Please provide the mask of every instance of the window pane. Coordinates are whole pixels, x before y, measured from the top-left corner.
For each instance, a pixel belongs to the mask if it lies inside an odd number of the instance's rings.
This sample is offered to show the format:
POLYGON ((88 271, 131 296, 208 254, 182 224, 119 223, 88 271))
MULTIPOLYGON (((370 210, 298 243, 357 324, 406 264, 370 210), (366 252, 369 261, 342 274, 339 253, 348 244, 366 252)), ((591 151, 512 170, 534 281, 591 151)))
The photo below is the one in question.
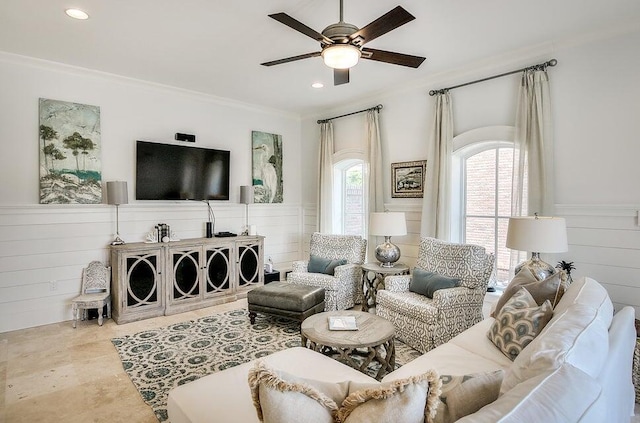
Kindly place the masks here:
POLYGON ((495 242, 494 238, 495 234, 495 222, 494 218, 481 218, 467 217, 465 220, 466 225, 465 232, 465 243, 479 245, 485 248, 488 253, 495 253, 495 242))
POLYGON ((513 148, 500 148, 498 151, 498 216, 511 216, 512 173, 513 169, 513 148))
POLYGON ((511 250, 505 246, 506 242, 508 223, 509 218, 498 218, 498 229, 497 252, 496 256, 497 266, 497 280, 500 282, 508 282, 511 250))
POLYGON ((351 235, 364 235, 364 201, 363 178, 363 164, 358 164, 348 168, 345 172, 344 185, 345 201, 345 206, 343 211, 344 215, 344 224, 343 233, 351 235))
POLYGON ((472 156, 467 159, 465 164, 466 186, 466 215, 472 215, 493 216, 495 213, 495 202, 496 188, 495 184, 496 160, 496 149, 482 152, 472 156))

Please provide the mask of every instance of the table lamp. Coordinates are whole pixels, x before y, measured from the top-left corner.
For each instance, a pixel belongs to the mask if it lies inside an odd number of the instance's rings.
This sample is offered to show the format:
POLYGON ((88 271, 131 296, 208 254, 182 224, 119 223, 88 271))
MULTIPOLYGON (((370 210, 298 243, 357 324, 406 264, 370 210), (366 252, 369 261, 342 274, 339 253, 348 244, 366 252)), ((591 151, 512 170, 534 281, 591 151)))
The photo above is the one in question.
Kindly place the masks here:
POLYGON ((509 219, 506 243, 506 248, 522 251, 531 251, 530 259, 516 266, 515 271, 516 275, 522 268, 527 267, 538 280, 543 280, 555 273, 555 268, 551 265, 545 262, 540 259, 540 253, 558 253, 568 251, 566 224, 564 218, 549 217, 536 216, 518 217, 512 217, 509 219))
POLYGON ((106 183, 107 193, 107 203, 116 206, 116 236, 110 245, 120 245, 126 243, 120 238, 119 231, 119 205, 124 204, 128 204, 128 198, 127 181, 111 181, 106 183))
POLYGON ((407 234, 406 225, 405 213, 401 212, 375 212, 370 214, 369 235, 384 236, 386 241, 375 248, 375 257, 380 262, 380 266, 388 268, 393 267, 395 262, 399 260, 401 253, 399 248, 390 241, 391 236, 402 236, 407 234))
POLYGON ((254 186, 240 186, 240 203, 245 205, 245 229, 242 233, 242 235, 249 235, 248 212, 248 205, 254 203, 254 186))

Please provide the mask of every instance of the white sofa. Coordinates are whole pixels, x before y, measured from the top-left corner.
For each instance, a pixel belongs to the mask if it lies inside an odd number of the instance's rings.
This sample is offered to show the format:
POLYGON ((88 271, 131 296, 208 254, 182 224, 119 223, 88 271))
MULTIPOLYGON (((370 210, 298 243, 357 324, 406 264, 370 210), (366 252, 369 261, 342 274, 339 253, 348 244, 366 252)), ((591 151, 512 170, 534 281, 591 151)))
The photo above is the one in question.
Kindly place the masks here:
MULTIPOLYGON (((499 398, 473 414, 463 417, 459 422, 620 422, 628 423, 633 414, 634 390, 631 377, 632 357, 635 343, 634 310, 628 306, 614 315, 613 306, 604 288, 592 279, 582 278, 572 284, 554 310, 554 316, 537 338, 512 362, 495 347, 486 335, 494 319, 488 318, 434 349, 386 376, 384 382, 422 373, 432 368, 441 374, 462 375, 503 369, 505 373, 499 398)), ((237 422, 258 422, 247 382, 247 373, 254 363, 248 363, 205 377, 171 390, 168 401, 168 414, 172 423, 237 422)), ((304 348, 292 348, 268 356, 265 361, 271 366, 301 377, 331 382, 350 380, 362 382, 376 382, 367 376, 334 360, 304 348)))

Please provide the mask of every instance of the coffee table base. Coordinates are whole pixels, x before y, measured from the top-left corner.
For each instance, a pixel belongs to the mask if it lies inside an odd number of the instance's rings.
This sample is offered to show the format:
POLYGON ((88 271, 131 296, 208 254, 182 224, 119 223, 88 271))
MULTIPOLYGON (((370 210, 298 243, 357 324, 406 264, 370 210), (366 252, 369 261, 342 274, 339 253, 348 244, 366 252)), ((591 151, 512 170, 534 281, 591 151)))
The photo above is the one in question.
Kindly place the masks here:
POLYGON ((359 371, 365 373, 368 366, 374 361, 380 364, 380 368, 375 377, 377 380, 381 380, 384 375, 395 370, 395 346, 393 338, 377 346, 354 348, 340 348, 332 346, 319 344, 309 340, 302 336, 302 345, 342 362, 359 371), (362 357, 362 360, 357 360, 355 356, 362 357))

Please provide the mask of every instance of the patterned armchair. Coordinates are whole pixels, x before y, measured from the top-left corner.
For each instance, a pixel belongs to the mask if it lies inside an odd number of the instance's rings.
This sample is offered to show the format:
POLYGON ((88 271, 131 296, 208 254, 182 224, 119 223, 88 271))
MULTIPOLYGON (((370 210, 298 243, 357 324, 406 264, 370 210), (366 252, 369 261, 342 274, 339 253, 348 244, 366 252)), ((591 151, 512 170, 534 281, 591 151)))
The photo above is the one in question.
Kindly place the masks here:
POLYGON ((334 275, 308 272, 308 260, 302 261, 294 261, 292 265, 292 271, 288 276, 287 281, 293 283, 321 287, 325 289, 325 311, 349 309, 362 301, 362 273, 361 266, 364 261, 367 241, 359 236, 321 234, 316 232, 312 234, 310 242, 310 255, 332 260, 346 260, 347 264, 335 267, 334 275))
POLYGON ((409 291, 411 275, 397 276, 386 276, 385 281, 385 289, 378 292, 377 297, 376 314, 392 322, 396 329, 396 336, 402 341, 424 353, 448 341, 456 335, 482 320, 482 308, 484 298, 494 265, 494 255, 487 253, 484 248, 476 245, 454 244, 432 238, 423 237, 420 242, 417 267, 449 277, 460 279, 461 286, 435 291, 432 299, 422 295, 409 291))

